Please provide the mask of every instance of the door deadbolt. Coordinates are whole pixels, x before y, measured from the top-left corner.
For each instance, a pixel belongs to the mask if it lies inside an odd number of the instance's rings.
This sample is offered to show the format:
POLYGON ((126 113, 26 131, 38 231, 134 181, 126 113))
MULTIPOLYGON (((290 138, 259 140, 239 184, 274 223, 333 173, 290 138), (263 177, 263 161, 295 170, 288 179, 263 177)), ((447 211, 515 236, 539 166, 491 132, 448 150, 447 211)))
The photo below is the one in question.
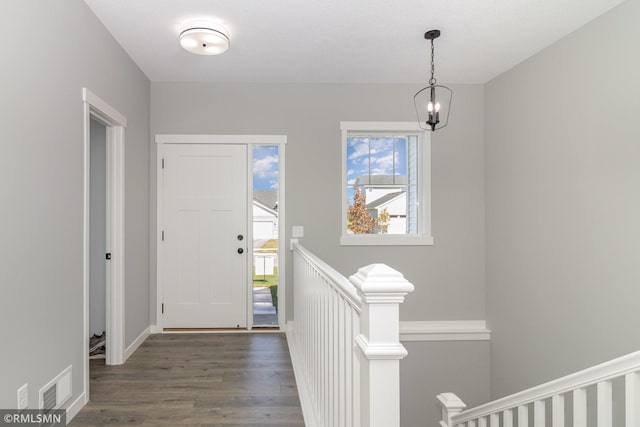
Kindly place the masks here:
POLYGON ((238 248, 237 251, 238 254, 243 254, 244 250, 243 248, 238 248))
POLYGON ((238 236, 237 234, 237 239, 238 241, 242 241, 244 238, 245 237, 241 234, 239 234, 238 236))

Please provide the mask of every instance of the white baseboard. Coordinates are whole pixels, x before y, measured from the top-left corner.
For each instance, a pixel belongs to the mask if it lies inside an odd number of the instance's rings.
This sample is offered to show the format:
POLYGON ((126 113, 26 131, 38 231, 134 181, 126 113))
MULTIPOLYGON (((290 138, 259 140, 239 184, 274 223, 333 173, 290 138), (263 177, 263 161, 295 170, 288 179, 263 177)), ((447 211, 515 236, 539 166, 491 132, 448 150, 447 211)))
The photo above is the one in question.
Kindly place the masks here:
POLYGON ((472 320, 468 321, 400 321, 400 341, 410 342, 413 341, 479 341, 490 340, 491 331, 487 328, 485 320, 472 320))
MULTIPOLYGON (((288 333, 293 331, 294 327, 294 321, 292 320, 289 321, 288 320, 283 328, 281 328, 284 332, 288 333)), ((287 334, 287 338, 289 338, 288 336, 287 334)))
POLYGON ((150 326, 150 333, 152 334, 156 334, 163 333, 163 330, 157 325, 155 324, 150 326))
POLYGON ((124 361, 126 361, 138 348, 146 339, 150 335, 151 327, 147 327, 125 350, 124 355, 124 361))
POLYGON ((66 410, 66 423, 69 424, 72 420, 88 402, 87 396, 84 391, 72 404, 70 404, 66 410))
POLYGON ((304 374, 300 365, 301 361, 298 360, 297 355, 301 354, 295 350, 295 341, 293 335, 293 326, 292 322, 287 322, 287 329, 286 336, 292 363, 296 385, 300 399, 301 407, 306 427, 319 427, 320 425, 316 419, 313 402, 309 394, 309 390, 306 383, 304 374))

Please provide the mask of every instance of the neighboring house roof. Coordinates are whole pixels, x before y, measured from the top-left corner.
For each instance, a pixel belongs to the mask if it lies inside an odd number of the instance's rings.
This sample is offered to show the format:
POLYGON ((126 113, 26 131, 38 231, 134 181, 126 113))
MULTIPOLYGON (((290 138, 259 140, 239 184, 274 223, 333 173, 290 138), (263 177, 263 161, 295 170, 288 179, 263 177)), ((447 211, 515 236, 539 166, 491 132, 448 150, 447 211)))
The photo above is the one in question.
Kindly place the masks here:
POLYGON ((278 190, 253 190, 253 200, 258 202, 262 205, 272 210, 277 210, 278 204, 278 190))
POLYGON ((253 205, 261 209, 267 213, 272 215, 276 217, 278 216, 278 214, 277 210, 269 208, 270 207, 266 206, 255 199, 253 201, 253 205))
POLYGON ((361 175, 356 179, 355 184, 357 186, 361 185, 365 186, 386 185, 407 185, 407 179, 406 175, 361 175))
POLYGON ((367 204, 366 207, 368 209, 376 209, 385 204, 405 194, 404 190, 399 192, 395 192, 387 194, 367 204))

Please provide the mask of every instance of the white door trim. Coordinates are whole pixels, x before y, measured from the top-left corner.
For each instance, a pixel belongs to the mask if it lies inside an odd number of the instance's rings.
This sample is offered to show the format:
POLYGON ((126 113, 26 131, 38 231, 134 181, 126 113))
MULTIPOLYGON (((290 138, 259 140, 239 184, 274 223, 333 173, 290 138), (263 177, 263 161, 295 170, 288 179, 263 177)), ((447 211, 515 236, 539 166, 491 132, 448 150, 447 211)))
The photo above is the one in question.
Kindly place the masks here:
POLYGON ((287 139, 287 135, 195 135, 184 134, 180 135, 176 134, 157 134, 154 141, 158 144, 232 144, 255 145, 275 145, 286 144, 287 139))
POLYGON ((111 260, 107 267, 106 296, 106 333, 107 344, 106 363, 113 365, 122 364, 124 360, 124 215, 125 186, 124 167, 125 158, 124 149, 126 118, 87 88, 83 88, 82 93, 84 120, 84 196, 83 229, 83 304, 84 308, 83 347, 85 397, 89 400, 89 362, 88 358, 89 340, 89 291, 90 207, 90 120, 94 119, 106 126, 106 153, 107 210, 106 221, 108 250, 111 254, 111 260))
MULTIPOLYGON (((279 145, 279 254, 286 254, 285 237, 285 146, 287 142, 287 135, 186 135, 156 134, 155 139, 157 150, 156 168, 157 174, 157 200, 156 210, 157 216, 156 275, 156 323, 154 331, 162 333, 164 327, 162 310, 164 286, 164 281, 162 263, 162 230, 164 222, 163 213, 164 199, 163 201, 164 184, 162 170, 162 161, 164 154, 163 144, 245 144, 248 148, 248 198, 247 210, 252 207, 252 199, 250 195, 252 191, 252 148, 257 145, 279 145)), ((280 329, 284 330, 286 319, 286 279, 285 256, 279 256, 278 315, 280 329)), ((252 215, 247 215, 247 242, 249 253, 253 255, 252 240, 252 215)), ((247 310, 247 327, 251 330, 253 323, 252 303, 247 310)), ((251 261, 248 265, 249 273, 248 277, 252 278, 251 261)), ((250 279, 246 285, 251 286, 250 279)), ((252 295, 251 291, 248 295, 252 295)))

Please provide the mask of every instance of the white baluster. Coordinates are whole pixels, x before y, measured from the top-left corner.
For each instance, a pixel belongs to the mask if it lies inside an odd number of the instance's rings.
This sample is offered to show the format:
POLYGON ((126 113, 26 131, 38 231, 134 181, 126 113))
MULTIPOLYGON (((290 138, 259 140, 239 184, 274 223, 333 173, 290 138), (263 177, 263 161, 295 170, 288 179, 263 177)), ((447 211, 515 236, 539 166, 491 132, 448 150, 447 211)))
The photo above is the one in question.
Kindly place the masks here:
POLYGON ((597 384, 597 427, 612 427, 612 381, 602 381, 597 384))
POLYGON ((327 349, 326 336, 326 319, 327 319, 325 291, 324 287, 318 289, 319 291, 320 313, 321 319, 318 325, 318 332, 320 339, 319 345, 320 363, 320 392, 318 401, 320 418, 321 423, 326 423, 326 399, 325 395, 327 375, 326 368, 327 355, 326 354, 327 349))
POLYGON ((345 302, 344 298, 340 297, 338 303, 338 356, 339 360, 338 367, 338 401, 339 405, 338 420, 338 427, 346 427, 345 413, 346 399, 345 388, 346 390, 345 377, 346 351, 345 346, 345 302))
POLYGON ((640 427, 640 373, 636 372, 625 375, 625 413, 626 427, 640 427))
POLYGON ((478 421, 478 427, 487 427, 487 421, 486 417, 480 417, 478 421))
POLYGON ((340 376, 341 378, 340 364, 344 354, 341 353, 340 340, 341 335, 340 322, 340 307, 339 303, 340 297, 337 291, 334 294, 334 374, 333 372, 334 380, 334 391, 333 395, 334 409, 334 426, 339 427, 340 421, 340 407, 342 403, 340 400, 340 376))
POLYGON ((313 304, 315 313, 315 322, 313 326, 314 334, 313 341, 314 353, 315 351, 314 360, 315 368, 314 368, 316 395, 315 403, 316 407, 315 410, 318 415, 320 412, 319 402, 321 401, 322 391, 322 352, 321 341, 322 337, 321 333, 322 323, 322 309, 319 289, 315 286, 310 296, 313 300, 313 304))
POLYGON ((563 395, 556 395, 552 397, 552 427, 564 427, 565 423, 565 403, 563 395))
POLYGON ((402 274, 383 264, 374 264, 360 269, 350 280, 356 288, 362 300, 361 331, 356 340, 364 356, 362 368, 362 419, 363 427, 400 427, 399 379, 399 361, 407 355, 406 350, 399 341, 399 304, 403 302, 406 295, 414 290, 414 286, 404 278, 402 274))
POLYGON ((324 352, 325 354, 325 391, 324 396, 325 418, 326 425, 331 425, 331 414, 330 401, 332 397, 331 392, 332 378, 331 365, 334 354, 332 353, 331 338, 332 325, 331 324, 332 318, 330 298, 331 298, 331 291, 329 287, 325 286, 324 298, 325 306, 325 319, 323 323, 325 338, 324 352))
POLYGON ((469 422, 468 420, 467 426, 470 427, 476 427, 477 425, 476 420, 470 420, 469 422))
POLYGON ((334 376, 333 365, 335 358, 335 354, 333 338, 334 328, 333 319, 334 321, 333 312, 333 290, 328 285, 327 290, 327 322, 325 326, 327 334, 327 390, 326 398, 327 412, 327 425, 333 425, 333 399, 334 395, 333 392, 334 376))
POLYGON ((528 406, 524 405, 518 407, 517 413, 518 419, 518 427, 528 427, 528 420, 529 422, 528 413, 528 406))
POLYGON ((513 427, 513 411, 512 409, 508 409, 504 411, 503 412, 503 427, 513 427))
POLYGON ((490 427, 499 427, 500 423, 500 418, 498 413, 493 413, 495 414, 491 414, 489 418, 490 422, 490 427))
POLYGON ((534 427, 544 427, 545 423, 546 411, 545 402, 541 400, 534 402, 533 406, 534 418, 534 427))
POLYGON ((587 391, 584 387, 573 391, 573 417, 574 427, 587 427, 587 391))
POLYGON ((354 400, 353 401, 353 427, 362 427, 362 407, 361 403, 362 399, 361 386, 361 362, 364 356, 362 354, 359 350, 356 340, 360 333, 360 313, 353 311, 354 316, 352 326, 352 339, 351 344, 353 361, 352 370, 352 383, 354 400))
POLYGON ((352 372, 353 354, 350 344, 353 338, 352 335, 352 309, 349 304, 345 304, 345 335, 344 339, 345 353, 345 399, 346 403, 345 410, 345 426, 352 426, 352 401, 353 397, 352 380, 352 372))

